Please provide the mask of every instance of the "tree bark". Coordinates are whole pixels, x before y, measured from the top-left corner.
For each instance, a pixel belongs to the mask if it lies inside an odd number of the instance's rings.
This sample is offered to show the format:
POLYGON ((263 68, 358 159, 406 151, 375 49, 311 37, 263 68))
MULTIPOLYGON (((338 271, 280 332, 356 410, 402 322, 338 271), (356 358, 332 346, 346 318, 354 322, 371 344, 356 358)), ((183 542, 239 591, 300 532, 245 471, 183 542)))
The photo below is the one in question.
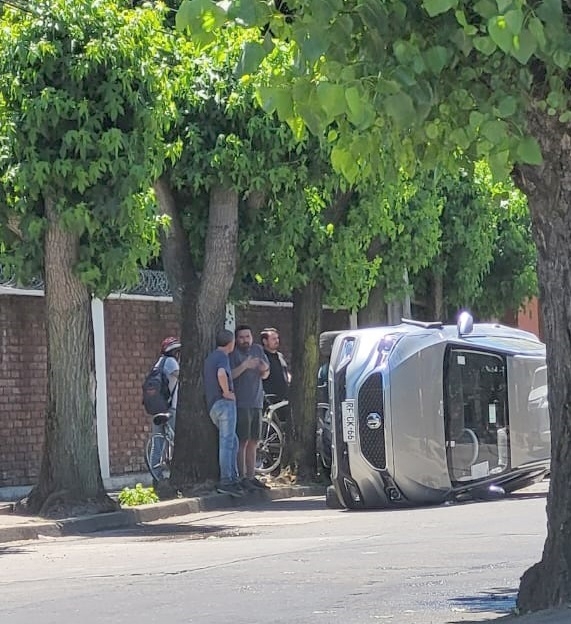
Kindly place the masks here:
POLYGON ((534 237, 538 251, 538 271, 541 304, 547 348, 548 382, 548 395, 551 424, 551 480, 547 503, 547 536, 541 561, 525 572, 522 578, 517 603, 523 612, 558 606, 571 602, 571 464, 571 167, 571 127, 544 113, 535 110, 528 116, 529 131, 540 143, 544 158, 542 166, 520 166, 515 173, 516 182, 528 197, 534 237))
POLYGON ((319 366, 319 337, 321 330, 321 315, 323 295, 323 287, 320 282, 312 281, 293 292, 293 310, 292 381, 290 396, 293 426, 291 447, 286 448, 286 462, 297 474, 299 480, 312 479, 316 473, 315 429, 316 409, 317 374, 319 366))
POLYGON ((175 198, 166 179, 162 176, 153 186, 157 200, 162 212, 170 218, 170 224, 168 228, 162 231, 160 236, 163 265, 176 308, 182 320, 182 307, 183 291, 189 279, 195 279, 188 243, 188 238, 183 228, 180 213, 177 209, 175 198))
POLYGON ((384 297, 384 288, 380 285, 375 285, 369 293, 367 305, 358 312, 358 323, 359 327, 376 327, 386 325, 388 320, 387 311, 387 304, 384 297))
POLYGON ((45 440, 39 481, 28 497, 27 506, 30 511, 44 515, 65 515, 82 511, 101 511, 116 508, 115 503, 106 495, 101 476, 96 433, 96 380, 90 293, 75 273, 74 269, 79 259, 79 236, 62 228, 52 200, 45 200, 47 227, 44 242, 44 268, 48 358, 48 390, 45 431, 45 440))
POLYGON ((171 235, 166 238, 165 251, 168 258, 164 265, 170 281, 177 284, 181 299, 181 333, 182 347, 174 458, 170 484, 179 489, 185 489, 218 478, 217 432, 208 415, 205 403, 202 372, 204 359, 215 346, 215 335, 224 325, 227 301, 237 268, 238 234, 238 195, 236 191, 218 186, 210 191, 208 228, 205 242, 203 267, 200 275, 192 263, 187 235, 183 230, 180 218, 182 207, 177 205, 167 182, 162 178, 157 195, 161 208, 171 216, 171 235))

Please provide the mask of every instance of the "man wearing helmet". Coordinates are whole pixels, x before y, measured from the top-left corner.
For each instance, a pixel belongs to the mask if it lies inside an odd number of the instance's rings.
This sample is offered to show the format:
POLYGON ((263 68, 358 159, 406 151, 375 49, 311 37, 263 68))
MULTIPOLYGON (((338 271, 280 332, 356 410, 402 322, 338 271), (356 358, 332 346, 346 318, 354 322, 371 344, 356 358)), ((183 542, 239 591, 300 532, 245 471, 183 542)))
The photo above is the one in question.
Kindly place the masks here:
POLYGON ((176 413, 178 394, 179 363, 181 344, 180 339, 176 337, 166 337, 161 344, 161 355, 155 366, 159 366, 164 358, 164 371, 168 378, 169 383, 170 401, 171 423, 174 429, 174 420, 176 413))
MULTIPOLYGON (((174 431, 175 429, 177 401, 178 397, 179 363, 181 344, 179 337, 171 337, 164 338, 161 344, 161 354, 154 367, 155 368, 162 367, 164 373, 167 377, 170 397, 169 408, 170 417, 169 423, 174 431)), ((161 440, 163 444, 154 444, 151 453, 151 461, 154 465, 158 465, 163 451, 164 440, 160 437, 155 440, 161 440)), ((163 434, 163 424, 157 425, 152 420, 152 434, 163 434)))

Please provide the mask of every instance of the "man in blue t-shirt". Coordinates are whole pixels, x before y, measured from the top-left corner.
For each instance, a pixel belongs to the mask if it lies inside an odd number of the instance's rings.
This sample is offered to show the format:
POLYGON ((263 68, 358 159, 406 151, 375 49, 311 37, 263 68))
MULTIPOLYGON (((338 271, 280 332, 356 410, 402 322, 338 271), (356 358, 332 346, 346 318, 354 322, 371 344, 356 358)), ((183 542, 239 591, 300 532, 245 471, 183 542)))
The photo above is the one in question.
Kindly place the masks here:
POLYGON ((219 459, 220 481, 216 491, 236 497, 240 496, 245 492, 240 484, 237 468, 238 440, 236 430, 236 401, 231 370, 228 355, 233 351, 235 344, 234 334, 229 330, 223 329, 216 336, 216 348, 205 360, 203 373, 205 394, 210 417, 212 421, 218 429, 219 435, 219 459))
POLYGON ((267 485, 255 478, 256 449, 260 437, 261 423, 264 395, 262 380, 267 378, 270 372, 269 361, 262 348, 259 344, 253 344, 252 329, 246 325, 240 325, 235 332, 236 341, 235 348, 230 355, 230 363, 236 396, 237 414, 237 433, 239 441, 238 462, 238 468, 242 481, 243 486, 247 489, 259 488, 268 489, 267 485))

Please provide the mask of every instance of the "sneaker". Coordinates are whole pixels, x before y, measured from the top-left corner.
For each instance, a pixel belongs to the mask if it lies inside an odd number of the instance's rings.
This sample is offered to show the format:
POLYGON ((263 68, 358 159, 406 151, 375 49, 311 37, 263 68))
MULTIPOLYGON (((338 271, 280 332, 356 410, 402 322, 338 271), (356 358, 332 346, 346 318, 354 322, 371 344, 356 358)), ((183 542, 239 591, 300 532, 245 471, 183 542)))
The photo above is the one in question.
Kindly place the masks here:
POLYGON ((233 497, 241 497, 244 493, 244 491, 240 485, 236 482, 229 483, 219 484, 216 489, 218 493, 225 494, 229 495, 233 497))
POLYGON ((240 486, 242 487, 245 492, 251 492, 258 491, 258 487, 253 484, 250 479, 246 478, 242 478, 240 482, 240 486))
POLYGON ((248 479, 249 482, 254 488, 267 490, 272 489, 267 484, 261 481, 255 477, 248 479))

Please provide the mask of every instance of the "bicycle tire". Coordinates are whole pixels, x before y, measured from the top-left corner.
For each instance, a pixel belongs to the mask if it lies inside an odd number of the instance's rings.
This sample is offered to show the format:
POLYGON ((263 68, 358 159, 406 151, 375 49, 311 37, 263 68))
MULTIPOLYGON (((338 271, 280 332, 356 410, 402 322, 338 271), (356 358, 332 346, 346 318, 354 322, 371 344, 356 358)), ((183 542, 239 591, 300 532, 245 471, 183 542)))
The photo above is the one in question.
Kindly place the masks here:
POLYGON ((261 434, 256 451, 256 473, 264 475, 270 474, 277 470, 281 467, 284 440, 282 431, 274 421, 263 419, 262 422, 261 434))
POLYGON ((170 475, 170 445, 168 437, 165 434, 155 433, 148 439, 145 451, 145 461, 147 468, 153 479, 153 480, 158 482, 167 480, 170 475), (154 442, 158 441, 159 439, 163 441, 163 450, 161 454, 159 463, 156 465, 152 465, 151 458, 151 454, 154 442))

